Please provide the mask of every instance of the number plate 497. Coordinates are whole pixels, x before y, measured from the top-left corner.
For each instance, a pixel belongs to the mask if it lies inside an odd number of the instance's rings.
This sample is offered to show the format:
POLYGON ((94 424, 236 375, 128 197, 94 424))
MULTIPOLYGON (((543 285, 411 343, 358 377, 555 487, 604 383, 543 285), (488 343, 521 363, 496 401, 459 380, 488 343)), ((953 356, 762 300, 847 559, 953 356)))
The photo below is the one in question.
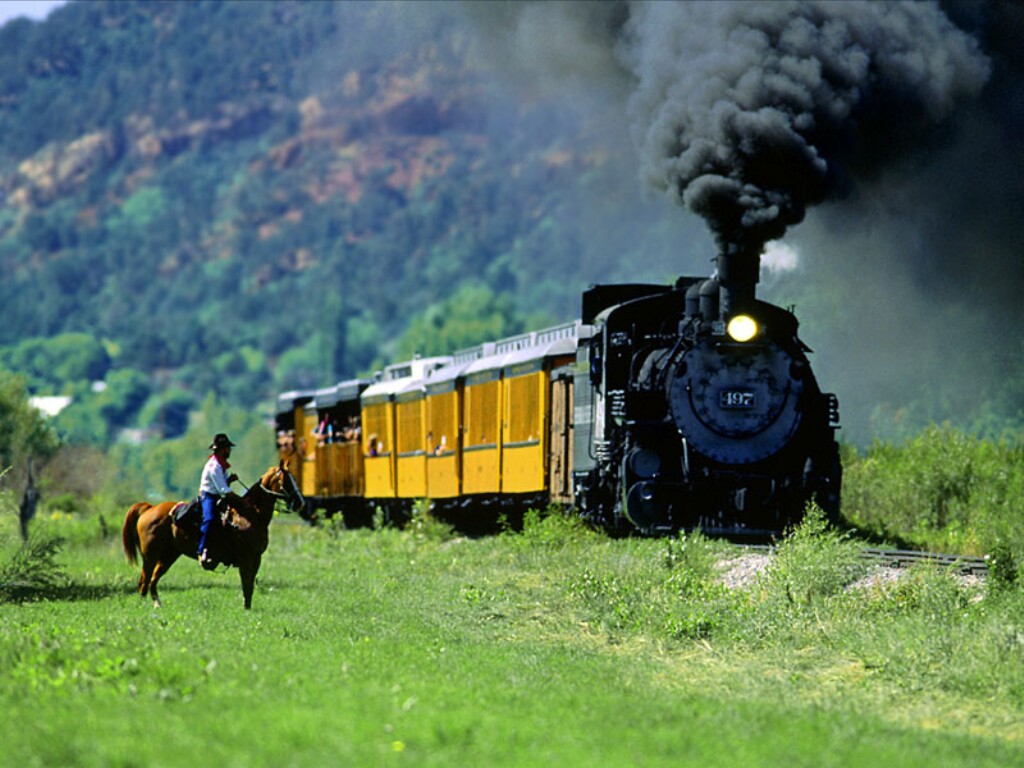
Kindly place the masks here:
POLYGON ((722 390, 720 393, 720 407, 724 409, 750 409, 754 408, 756 404, 754 391, 746 390, 722 390))

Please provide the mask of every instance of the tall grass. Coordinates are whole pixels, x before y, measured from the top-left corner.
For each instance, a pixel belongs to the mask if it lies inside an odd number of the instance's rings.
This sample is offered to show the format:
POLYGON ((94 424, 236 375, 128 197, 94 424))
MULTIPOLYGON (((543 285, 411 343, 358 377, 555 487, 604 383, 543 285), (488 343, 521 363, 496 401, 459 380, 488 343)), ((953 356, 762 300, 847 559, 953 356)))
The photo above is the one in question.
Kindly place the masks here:
POLYGON ((50 600, 0 606, 0 700, 4 712, 33 714, 0 720, 1 765, 191 765, 203 761, 231 765, 527 765, 555 761, 562 765, 903 765, 1001 766, 1020 762, 1024 697, 1024 601, 1019 590, 979 593, 943 571, 921 570, 902 581, 866 588, 848 538, 828 529, 814 512, 778 546, 777 555, 759 576, 733 589, 723 584, 721 562, 739 554, 725 543, 694 534, 668 539, 611 539, 559 514, 527 514, 521 530, 475 539, 451 535, 421 509, 404 529, 354 530, 275 523, 251 613, 243 611, 236 573, 207 574, 190 561, 179 562, 163 581, 164 608, 156 610, 132 594, 136 571, 125 563, 115 537, 104 538, 96 520, 42 515, 36 534, 68 539, 60 558, 71 584, 50 600))
POLYGON ((1024 496, 1024 446, 1017 443, 979 439, 947 426, 934 426, 901 444, 877 443, 863 453, 848 451, 844 465, 843 515, 852 524, 879 537, 941 551, 979 555, 995 551, 1024 563, 1024 527, 1021 523, 1021 500, 1024 496))
MULTIPOLYGON (((526 514, 521 529, 479 538, 461 537, 419 504, 404 528, 349 530, 332 523, 314 529, 277 518, 251 612, 243 611, 236 572, 209 574, 182 559, 162 582, 164 608, 156 610, 133 594, 137 570, 125 564, 117 534, 123 509, 72 512, 44 509, 32 525, 36 541, 65 540, 64 549, 19 556, 12 538, 0 553, 0 567, 20 556, 64 581, 26 601, 0 603, 0 709, 32 715, 0 719, 0 765, 189 765, 204 761, 235 765, 527 765, 557 761, 560 765, 901 765, 1002 766, 1024 762, 1024 594, 1016 577, 1010 494, 1017 480, 1011 447, 975 444, 938 430, 921 443, 869 452, 847 463, 848 490, 872 510, 886 498, 903 517, 878 532, 925 544, 953 525, 1006 547, 998 589, 965 581, 954 571, 922 566, 897 579, 868 572, 855 537, 828 527, 817 508, 776 544, 775 553, 744 581, 726 585, 723 567, 753 557, 698 532, 665 539, 613 539, 553 510, 526 514), (989 512, 977 513, 1000 466, 1005 482, 989 512), (929 518, 901 510, 926 498, 929 518), (918 492, 901 496, 900 484, 914 478, 918 492), (998 535, 986 530, 987 521, 1001 521, 998 535)), ((17 532, 16 514, 0 514, 0 538, 17 532)))

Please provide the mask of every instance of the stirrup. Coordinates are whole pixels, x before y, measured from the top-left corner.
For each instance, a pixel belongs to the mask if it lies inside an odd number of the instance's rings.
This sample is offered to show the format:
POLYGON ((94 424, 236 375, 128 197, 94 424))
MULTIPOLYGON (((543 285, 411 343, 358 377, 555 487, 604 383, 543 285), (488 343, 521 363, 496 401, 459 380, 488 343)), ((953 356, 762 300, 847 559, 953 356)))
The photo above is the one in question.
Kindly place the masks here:
POLYGON ((208 547, 199 557, 199 562, 204 570, 211 571, 215 569, 218 563, 210 556, 208 547))

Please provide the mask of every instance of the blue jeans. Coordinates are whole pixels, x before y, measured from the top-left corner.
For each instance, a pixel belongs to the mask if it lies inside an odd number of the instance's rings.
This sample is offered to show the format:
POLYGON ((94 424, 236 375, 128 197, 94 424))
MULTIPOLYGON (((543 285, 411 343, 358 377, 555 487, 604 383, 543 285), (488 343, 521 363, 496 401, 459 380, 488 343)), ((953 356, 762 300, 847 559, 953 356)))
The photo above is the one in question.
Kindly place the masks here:
POLYGON ((216 505, 220 498, 219 496, 207 493, 201 494, 202 513, 201 534, 199 542, 197 555, 201 556, 203 551, 207 546, 207 541, 209 530, 211 525, 216 519, 216 505))

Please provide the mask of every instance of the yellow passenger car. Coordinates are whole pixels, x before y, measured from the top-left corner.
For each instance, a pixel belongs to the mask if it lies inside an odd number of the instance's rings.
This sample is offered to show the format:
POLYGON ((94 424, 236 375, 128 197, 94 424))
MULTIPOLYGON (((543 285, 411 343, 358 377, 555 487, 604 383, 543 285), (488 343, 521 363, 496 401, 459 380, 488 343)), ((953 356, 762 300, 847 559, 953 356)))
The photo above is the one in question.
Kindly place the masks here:
MULTIPOLYGON (((278 397, 275 419, 276 433, 276 444, 279 460, 284 461, 305 495, 305 488, 303 484, 303 472, 305 465, 303 450, 306 443, 302 438, 306 422, 305 414, 314 397, 314 392, 310 390, 296 390, 283 393, 278 397)), ((315 467, 311 460, 310 466, 315 467)), ((316 469, 310 469, 314 474, 316 469)))
POLYGON ((469 365, 483 356, 483 346, 456 353, 452 364, 432 372, 426 382, 426 436, 427 496, 433 500, 447 500, 455 498, 461 494, 463 402, 464 372, 469 365))
MULTIPOLYGON (((379 381, 366 388, 361 397, 362 443, 365 478, 365 495, 367 499, 376 500, 399 498, 398 462, 400 449, 398 443, 399 427, 396 396, 425 378, 428 372, 450 363, 451 357, 420 359, 388 366, 384 371, 379 381)), ((414 440, 414 431, 406 430, 403 425, 402 440, 414 440)))
POLYGON ((313 402, 317 415, 315 459, 316 477, 316 494, 313 500, 315 506, 330 509, 339 505, 344 497, 360 496, 363 492, 363 456, 359 439, 361 427, 360 420, 360 395, 371 383, 367 380, 357 379, 340 383, 334 386, 316 391, 313 402))
POLYGON ((501 443, 502 409, 501 364, 505 355, 494 354, 492 343, 481 358, 466 368, 463 391, 462 474, 462 495, 499 494, 501 485, 501 443))
POLYGON ((551 370, 574 361, 579 323, 573 323, 530 334, 527 339, 517 341, 515 349, 508 351, 502 367, 503 409, 502 454, 502 492, 506 494, 537 494, 547 490, 549 477, 551 370))
POLYGON ((412 499, 425 498, 427 494, 426 437, 425 419, 426 399, 424 386, 422 381, 417 380, 395 396, 396 420, 397 427, 396 440, 397 460, 396 464, 397 478, 397 496, 412 499))
POLYGON ((466 522, 486 522, 498 503, 503 512, 525 509, 548 498, 572 502, 573 381, 577 338, 581 327, 579 322, 479 345, 449 357, 418 359, 389 366, 372 381, 354 380, 312 392, 291 392, 280 396, 278 406, 278 446, 282 457, 288 460, 312 506, 367 522, 376 509, 404 514, 417 499, 429 499, 456 516, 467 513, 466 522))

